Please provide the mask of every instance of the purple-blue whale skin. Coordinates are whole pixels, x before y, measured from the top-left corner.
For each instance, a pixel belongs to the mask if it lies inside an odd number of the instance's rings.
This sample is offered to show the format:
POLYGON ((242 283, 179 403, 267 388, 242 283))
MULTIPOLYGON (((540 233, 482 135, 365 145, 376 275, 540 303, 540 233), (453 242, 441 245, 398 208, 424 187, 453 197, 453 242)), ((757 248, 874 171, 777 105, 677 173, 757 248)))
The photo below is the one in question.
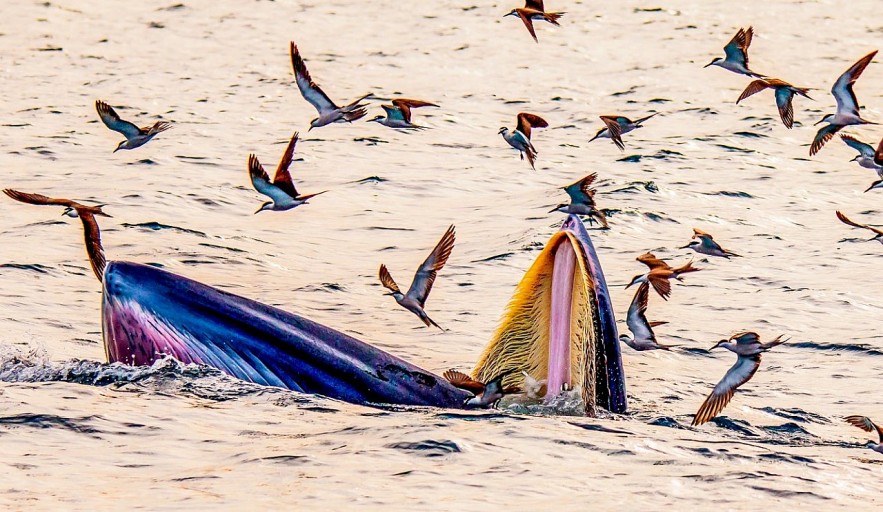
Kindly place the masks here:
POLYGON ((136 365, 149 365, 168 354, 185 363, 207 364, 245 381, 320 395, 357 404, 385 404, 462 408, 471 394, 454 387, 444 379, 357 339, 294 314, 229 293, 154 267, 130 262, 112 261, 106 267, 103 280, 104 294, 102 313, 104 340, 108 361, 136 365))
POLYGON ((596 383, 597 403, 613 413, 625 413, 627 409, 627 402, 625 376, 621 358, 620 345, 613 307, 604 275, 596 252, 585 226, 578 216, 570 214, 560 229, 573 233, 580 242, 585 260, 589 268, 589 273, 594 282, 595 301, 603 348, 599 355, 603 356, 603 361, 598 361, 596 365, 597 372, 596 383))

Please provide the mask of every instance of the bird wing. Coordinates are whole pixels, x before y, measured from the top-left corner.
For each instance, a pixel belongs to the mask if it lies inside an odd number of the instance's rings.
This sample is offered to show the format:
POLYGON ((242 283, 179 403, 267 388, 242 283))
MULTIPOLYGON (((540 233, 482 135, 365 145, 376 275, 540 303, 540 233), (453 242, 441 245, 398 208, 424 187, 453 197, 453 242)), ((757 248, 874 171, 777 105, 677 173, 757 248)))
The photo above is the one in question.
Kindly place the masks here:
POLYGON ((694 426, 703 424, 709 421, 722 411, 732 398, 737 388, 744 384, 753 377, 759 367, 761 360, 760 354, 749 356, 738 356, 736 363, 732 366, 706 399, 701 406, 694 417, 692 424, 694 426))
POLYGON ((381 264, 379 271, 379 278, 383 286, 391 291, 395 293, 401 293, 399 288, 392 277, 387 268, 384 264, 381 264))
POLYGON ((760 343, 761 347, 765 351, 782 344, 788 341, 791 338, 784 338, 784 334, 778 336, 769 342, 765 343, 760 343))
POLYGON ((298 193, 295 186, 289 171, 290 164, 291 164, 296 144, 298 140, 298 132, 295 132, 291 138, 281 159, 274 176, 273 185, 277 187, 287 194, 292 197, 297 197, 298 193))
POLYGON ((635 341, 651 341, 655 342, 655 336, 645 314, 648 306, 649 288, 648 281, 640 284, 634 296, 629 308, 627 316, 627 326, 632 333, 635 341))
POLYGON ((733 335, 729 339, 730 341, 734 341, 739 345, 744 345, 759 344, 759 335, 753 332, 749 332, 740 332, 733 335))
POLYGON ((538 39, 535 32, 530 15, 525 13, 523 9, 516 9, 516 12, 521 20, 522 20, 525 26, 534 40, 538 43, 538 39))
POLYGON ((810 147, 810 156, 814 155, 844 126, 832 124, 829 124, 819 129, 810 147))
POLYGON ((658 268, 671 269, 670 265, 664 261, 658 258, 651 252, 647 252, 637 257, 636 260, 648 266, 652 270, 658 268))
POLYGON ((564 189, 571 199, 571 202, 575 204, 581 204, 594 205, 594 197, 596 190, 590 187, 597 177, 597 173, 593 173, 586 176, 580 180, 568 186, 564 187, 564 189))
POLYGON ((649 284, 653 286, 654 290, 665 300, 668 300, 671 294, 671 284, 667 275, 662 275, 656 272, 660 270, 668 273, 668 269, 657 269, 656 271, 652 271, 648 273, 647 278, 649 284))
POLYGON ((709 239, 713 239, 713 237, 711 234, 697 228, 693 228, 693 232, 694 232, 692 239, 695 239, 700 237, 704 237, 709 239))
POLYGON ((322 90, 312 79, 299 52, 297 47, 294 42, 290 42, 290 51, 293 69, 295 74, 297 85, 304 99, 316 108, 320 115, 338 109, 338 107, 322 90))
POLYGON ((857 116, 859 113, 859 107, 857 99, 853 90, 853 85, 858 79, 876 54, 876 50, 861 58, 840 76, 833 86, 831 91, 835 98, 838 112, 848 112, 857 116))
POLYGON ((443 373, 443 377, 451 383, 455 387, 469 391, 476 395, 478 395, 484 392, 486 386, 482 383, 473 379, 464 373, 451 369, 449 369, 443 373))
POLYGON ((381 105, 385 112, 388 119, 393 120, 401 120, 406 122, 410 122, 410 112, 403 109, 399 107, 392 105, 381 105))
POLYGON ((130 122, 122 120, 112 107, 108 104, 98 99, 95 103, 96 109, 102 121, 111 130, 116 131, 124 135, 127 139, 133 137, 143 134, 142 129, 130 122))
POLYGON ((101 240, 99 227, 95 216, 90 212, 80 209, 76 209, 83 225, 86 250, 94 273, 100 281, 103 279, 103 273, 106 266, 106 260, 101 240))
POLYGON ((740 28, 736 34, 724 48, 727 60, 734 62, 741 62, 747 69, 748 65, 748 47, 750 46, 753 36, 753 27, 750 27, 746 30, 740 28))
POLYGON ((881 141, 878 146, 874 155, 874 162, 878 165, 883 166, 883 139, 881 139, 881 141))
POLYGON ((525 135, 529 140, 531 136, 531 128, 543 128, 548 127, 548 123, 542 118, 534 114, 522 112, 517 115, 517 125, 516 129, 525 135))
POLYGON ((51 198, 40 194, 26 193, 11 189, 4 189, 3 192, 11 198, 21 202, 36 205, 57 205, 69 207, 83 206, 69 199, 51 198))
POLYGON ((839 220, 844 223, 851 226, 859 228, 867 229, 879 235, 883 235, 883 230, 878 229, 868 225, 862 224, 857 223, 848 219, 841 211, 836 211, 836 215, 839 220))
MULTIPOLYGON (((863 156, 877 158, 873 147, 869 144, 862 142, 850 135, 845 134, 841 134, 841 139, 849 146, 857 151, 863 156)), ((876 153, 880 154, 880 147, 876 153)), ((883 144, 883 140, 881 140, 881 144, 883 144)))
POLYGON ((649 115, 638 119, 632 123, 636 125, 640 125, 644 122, 657 115, 660 112, 655 112, 649 115))
POLYGON ((771 86, 766 80, 762 79, 758 79, 753 81, 745 88, 736 101, 737 104, 743 100, 755 94, 764 90, 771 86))
POLYGON ((544 13, 544 4, 543 0, 525 0, 525 9, 533 9, 544 13))
POLYGON ((600 116, 601 119, 607 127, 613 141, 619 149, 624 150, 624 144, 621 137, 622 133, 622 128, 619 122, 619 116, 600 116))
POLYGON ((780 117, 787 128, 791 128, 793 125, 793 110, 792 101, 794 94, 792 90, 786 87, 782 87, 775 90, 775 97, 780 117))
POLYGON ((436 108, 439 105, 424 101, 405 98, 396 98, 391 101, 393 105, 399 108, 404 115, 405 122, 410 122, 411 116, 410 109, 414 108, 427 107, 431 106, 436 108))
POLYGON ((275 202, 283 202, 290 201, 292 196, 290 196, 279 187, 270 182, 269 177, 260 162, 254 154, 250 154, 248 160, 248 166, 249 174, 253 187, 260 193, 269 197, 275 202))
POLYGON ((857 415, 851 415, 844 418, 850 424, 868 432, 876 432, 880 438, 880 443, 883 443, 883 428, 878 426, 868 417, 857 415))
POLYGON ((411 297, 418 301, 421 306, 424 306, 426 300, 431 290, 439 270, 443 268, 452 251, 455 240, 455 229, 452 224, 442 237, 430 254, 417 270, 407 293, 407 296, 411 297))

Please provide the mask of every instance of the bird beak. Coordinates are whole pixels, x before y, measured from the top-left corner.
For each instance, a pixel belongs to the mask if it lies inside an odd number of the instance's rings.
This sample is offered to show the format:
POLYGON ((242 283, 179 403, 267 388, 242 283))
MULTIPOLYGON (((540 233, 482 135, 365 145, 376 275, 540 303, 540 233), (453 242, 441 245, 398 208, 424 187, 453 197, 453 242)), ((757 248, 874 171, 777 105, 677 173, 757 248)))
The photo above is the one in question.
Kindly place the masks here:
POLYGON ((715 61, 713 59, 710 63, 702 67, 705 68, 706 68, 714 64, 715 61))
POLYGON ((121 148, 118 147, 112 152, 115 153, 121 148))
POLYGON ((263 212, 263 207, 260 208, 254 212, 254 216, 255 215, 261 212, 262 210, 263 212))
POLYGON ((728 340, 720 340, 720 341, 710 348, 709 351, 714 350, 712 349, 718 348, 721 344, 726 342, 728 340))
POLYGON ((312 125, 308 128, 308 132, 312 130, 313 126, 312 125))
POLYGON ((824 117, 823 119, 815 123, 814 122, 814 126, 815 126, 822 123, 823 121, 824 123, 824 117))
POLYGON ((558 207, 554 208, 547 213, 552 213, 557 212, 558 208, 556 208, 558 207))
POLYGON ((687 245, 680 247, 678 248, 682 249, 685 249, 690 247, 690 244, 687 244, 687 245))
POLYGON ((862 155, 856 155, 855 157, 850 160, 850 162, 857 161, 860 157, 862 155))

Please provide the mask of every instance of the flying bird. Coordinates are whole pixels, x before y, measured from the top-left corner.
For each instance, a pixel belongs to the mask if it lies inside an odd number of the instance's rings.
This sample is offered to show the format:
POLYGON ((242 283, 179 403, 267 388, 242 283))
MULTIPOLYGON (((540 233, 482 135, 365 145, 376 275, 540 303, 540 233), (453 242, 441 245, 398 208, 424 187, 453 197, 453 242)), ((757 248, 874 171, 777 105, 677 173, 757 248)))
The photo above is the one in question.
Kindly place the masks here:
POLYGON ((868 432, 874 433, 876 432, 879 437, 878 443, 870 439, 865 446, 879 453, 883 454, 883 429, 877 425, 868 417, 857 415, 852 415, 845 418, 848 423, 861 429, 868 432))
POLYGON ((862 118, 859 111, 859 104, 852 87, 877 53, 877 49, 859 60, 840 76, 833 86, 831 91, 837 103, 837 112, 833 114, 828 114, 815 124, 828 123, 827 125, 819 129, 810 147, 809 156, 815 155, 839 130, 848 125, 875 124, 862 118))
POLYGON ((300 195, 296 189, 289 170, 298 136, 296 131, 291 138, 284 154, 278 165, 274 178, 272 182, 255 154, 250 154, 248 158, 248 166, 249 174, 253 187, 260 193, 269 197, 272 201, 264 202, 255 214, 265 210, 280 211, 289 210, 306 203, 308 199, 327 191, 310 194, 300 195))
POLYGON ((628 310, 627 319, 626 323, 633 336, 623 334, 619 337, 621 341, 637 351, 656 350, 656 349, 669 350, 673 345, 662 345, 657 343, 655 335, 652 328, 656 326, 666 324, 666 321, 649 322, 646 317, 646 311, 648 306, 649 290, 649 283, 643 282, 638 288, 628 310))
POLYGON ((171 128, 171 124, 163 121, 159 121, 150 126, 140 128, 134 124, 128 121, 122 120, 112 107, 103 101, 97 100, 95 103, 96 109, 103 123, 110 129, 124 135, 127 140, 120 142, 114 152, 122 149, 129 150, 139 147, 145 144, 158 134, 171 128))
POLYGON ((498 133, 501 134, 508 144, 519 151, 522 161, 527 155, 527 159, 532 168, 535 169, 535 161, 537 152, 531 141, 531 132, 533 128, 543 128, 548 127, 548 123, 542 118, 534 114, 526 113, 522 112, 517 115, 517 125, 515 130, 511 131, 506 127, 501 127, 498 133))
POLYGON ((431 325, 443 330, 439 325, 430 318, 424 310, 426 300, 431 290, 439 270, 443 268, 452 251, 455 240, 455 229, 452 224, 444 234, 430 254, 418 269, 407 292, 403 294, 397 285, 384 264, 380 265, 379 276, 382 285, 390 291, 387 295, 391 295, 399 305, 418 316, 427 327, 431 325))
POLYGON ((63 215, 80 218, 84 228, 86 250, 94 273, 98 279, 102 280, 106 262, 100 236, 100 230, 95 216, 111 217, 102 210, 103 205, 89 206, 67 199, 53 198, 38 194, 26 193, 11 189, 3 189, 4 193, 11 198, 24 203, 36 205, 56 205, 65 207, 63 215))
POLYGON ((673 268, 664 261, 656 257, 653 253, 648 252, 637 257, 636 260, 648 266, 649 270, 646 274, 634 276, 626 288, 636 284, 645 283, 652 285, 654 289, 664 300, 668 300, 671 293, 671 286, 670 279, 676 279, 682 282, 681 275, 702 270, 692 266, 692 260, 681 267, 673 268))
POLYGON ((515 8, 505 15, 504 18, 508 16, 515 16, 520 18, 537 44, 538 40, 533 25, 533 21, 546 21, 556 26, 560 26, 557 20, 565 14, 564 12, 545 12, 543 0, 526 0, 524 8, 515 8))
POLYGON ((368 121, 371 122, 377 122, 383 125, 391 128, 410 129, 420 129, 425 127, 411 123, 411 109, 422 107, 439 107, 436 104, 418 100, 402 98, 396 98, 391 101, 392 105, 381 105, 386 113, 385 116, 379 115, 368 121))
POLYGON ((621 150, 624 151, 625 146, 621 136, 643 126, 643 122, 658 114, 657 112, 633 121, 626 117, 622 116, 599 116, 606 126, 600 129, 593 138, 587 142, 591 142, 599 138, 610 138, 615 145, 621 150))
POLYGON ((502 382, 505 377, 515 372, 515 370, 511 370, 500 374, 492 379, 486 384, 476 380, 465 374, 456 370, 450 369, 443 373, 443 377, 449 381, 455 387, 472 392, 474 396, 465 402, 466 407, 475 407, 494 408, 505 395, 521 393, 521 389, 516 386, 512 386, 504 387, 502 382))
POLYGON ((740 255, 721 247, 718 243, 714 241, 712 235, 698 229, 694 228, 694 234, 690 243, 680 248, 684 249, 688 248, 693 250, 698 253, 714 256, 723 257, 729 259, 732 257, 741 257, 740 255))
POLYGON ((775 99, 782 122, 790 130, 793 125, 793 110, 792 101, 795 94, 800 95, 808 99, 812 99, 807 94, 809 89, 796 87, 784 81, 773 78, 768 78, 764 79, 757 79, 749 84, 736 101, 737 104, 743 100, 755 94, 768 88, 774 89, 775 99))
POLYGON ((740 28, 736 34, 724 48, 725 54, 725 58, 716 58, 704 67, 715 65, 733 72, 757 78, 763 78, 763 76, 752 71, 748 68, 748 49, 750 45, 754 34, 753 27, 749 27, 747 30, 740 28))
POLYGON ((297 85, 302 95, 307 102, 314 106, 319 113, 319 117, 311 120, 309 130, 333 123, 350 122, 363 118, 367 113, 366 105, 360 102, 371 95, 367 94, 343 107, 338 107, 322 90, 312 79, 295 43, 290 41, 290 54, 297 85))
POLYGON ((782 335, 765 344, 759 341, 759 335, 753 332, 744 332, 732 336, 729 340, 721 340, 711 348, 723 347, 737 354, 737 361, 728 371, 706 399, 696 413, 692 422, 693 426, 701 425, 709 421, 720 413, 730 401, 738 388, 750 380, 759 368, 761 360, 761 353, 785 342, 782 335))
POLYGON ((840 211, 836 211, 836 215, 839 220, 844 223, 851 226, 869 230, 876 235, 866 241, 872 241, 876 240, 883 244, 883 230, 867 225, 861 224, 854 222, 849 219, 840 211))
POLYGON ((609 229, 606 217, 603 211, 597 208, 594 198, 597 189, 590 187, 597 178, 597 173, 593 173, 572 184, 562 188, 570 197, 570 203, 561 203, 548 213, 558 212, 588 216, 590 224, 594 220, 598 221, 604 229, 609 229))

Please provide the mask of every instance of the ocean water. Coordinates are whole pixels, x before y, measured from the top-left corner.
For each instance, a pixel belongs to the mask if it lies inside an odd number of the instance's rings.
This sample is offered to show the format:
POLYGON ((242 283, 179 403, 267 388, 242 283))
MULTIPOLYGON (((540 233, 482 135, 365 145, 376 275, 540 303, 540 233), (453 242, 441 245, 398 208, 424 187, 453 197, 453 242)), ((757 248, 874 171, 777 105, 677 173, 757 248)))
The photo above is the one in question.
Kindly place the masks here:
MULTIPOLYGON (((651 295, 648 318, 670 322, 655 329, 660 342, 680 345, 668 353, 623 352, 631 412, 594 419, 505 409, 485 412, 373 409, 244 383, 213 370, 164 360, 147 369, 105 364, 100 328, 100 289, 84 255, 80 222, 55 210, 0 200, 0 440, 0 506, 5 509, 435 509, 685 509, 713 505, 722 510, 753 510, 779 504, 822 510, 878 507, 883 457, 862 447, 869 435, 842 422, 845 415, 862 413, 883 422, 879 391, 883 363, 881 246, 834 218, 838 208, 855 221, 883 224, 883 191, 862 192, 877 177, 850 161, 855 153, 836 137, 814 159, 807 156, 816 121, 835 108, 829 89, 841 72, 883 42, 877 1, 765 1, 547 2, 546 9, 567 11, 559 28, 537 22, 538 45, 517 19, 501 17, 518 2, 322 2, 202 0, 126 2, 99 0, 35 2, 7 1, 0 23, 0 170, 1 186, 107 204, 101 224, 108 259, 148 263, 303 315, 360 338, 432 371, 471 369, 521 276, 564 217, 547 212, 567 196, 558 188, 597 171, 599 206, 610 210, 610 231, 591 230, 610 287, 621 329, 633 290, 623 286, 644 267, 633 258, 649 250, 677 265, 696 256, 683 248, 696 226, 743 258, 696 258, 697 271, 675 285, 669 302, 651 295), (294 86, 287 42, 296 41, 315 80, 339 103, 373 92, 370 119, 391 96, 414 97, 441 105, 414 111, 414 121, 431 129, 408 134, 363 121, 306 131, 315 112, 294 86), (692 429, 692 415, 735 358, 728 351, 706 351, 714 342, 741 330, 756 330, 765 340, 784 333, 792 340, 764 355, 760 370, 714 422, 692 429), (812 101, 796 97, 794 130, 781 126, 770 91, 733 103, 750 79, 715 67, 704 69, 740 26, 757 30, 750 52, 752 69, 811 89, 812 101), (457 244, 427 303, 427 312, 448 331, 429 329, 383 294, 376 271, 383 262, 403 287, 447 226, 457 225, 457 244), (272 170, 294 130, 302 133, 291 171, 301 192, 329 191, 294 211, 253 214, 264 199, 250 187, 245 160, 252 151, 272 170), (108 100, 124 118, 143 124, 169 119, 175 126, 138 150, 111 153, 122 138, 99 123, 94 100, 108 100), (496 133, 522 110, 539 114, 551 123, 532 137, 540 155, 534 172, 496 133), (660 112, 641 129, 626 135, 624 153, 607 140, 586 141, 601 127, 599 114, 638 116, 660 112)), ((854 86, 866 119, 883 121, 883 60, 877 59, 854 86)), ((883 129, 872 125, 844 130, 876 146, 883 129)))

